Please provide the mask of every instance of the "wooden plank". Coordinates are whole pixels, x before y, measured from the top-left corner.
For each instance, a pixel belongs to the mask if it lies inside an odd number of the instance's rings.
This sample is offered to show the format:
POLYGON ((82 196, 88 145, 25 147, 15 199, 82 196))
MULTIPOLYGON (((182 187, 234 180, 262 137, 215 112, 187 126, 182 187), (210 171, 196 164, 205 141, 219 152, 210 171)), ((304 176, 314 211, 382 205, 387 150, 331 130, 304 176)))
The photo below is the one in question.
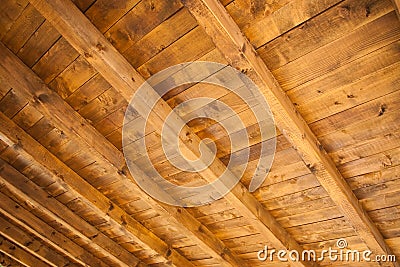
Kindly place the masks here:
POLYGON ((96 74, 96 72, 90 65, 83 57, 79 57, 75 60, 53 80, 49 83, 49 87, 53 89, 56 92, 64 99, 68 97, 86 82, 96 74))
POLYGON ((45 83, 49 83, 56 77, 72 62, 76 59, 79 55, 69 44, 65 39, 61 37, 58 42, 55 43, 36 63, 32 68, 32 69, 45 83), (63 55, 62 57, 59 55, 63 55))
POLYGON ((398 41, 400 34, 400 28, 395 12, 391 12, 359 28, 345 36, 307 54, 273 71, 272 72, 284 90, 287 91, 321 76, 346 64, 353 61, 394 42, 398 41))
MULTIPOLYGON (((86 18, 67 1, 32 1, 30 2, 48 19, 52 22, 64 37, 68 39, 78 52, 86 56, 87 60, 92 64, 115 89, 119 90, 122 96, 128 100, 131 96, 135 88, 143 82, 143 79, 116 50, 86 18)), ((242 211, 244 216, 254 219, 257 229, 264 234, 266 238, 274 240, 279 247, 286 248, 287 246, 301 250, 299 246, 249 192, 244 186, 240 184, 227 197, 229 201, 242 211)), ((206 246, 214 247, 210 252, 213 256, 225 258, 220 263, 238 264, 232 254, 225 253, 221 255, 218 251, 216 255, 214 249, 219 250, 216 246, 221 246, 217 239, 212 240, 207 240, 206 246)), ((193 140, 189 147, 186 147, 187 153, 193 154, 196 150, 200 141, 198 137, 194 135, 188 127, 185 127, 184 132, 188 132, 188 135, 180 136, 183 142, 187 145, 189 139, 193 140)), ((162 125, 162 119, 171 110, 165 102, 155 108, 155 112, 159 117, 150 122, 154 125, 162 125)), ((218 167, 213 170, 208 170, 204 173, 206 181, 214 178, 216 172, 219 168, 223 168, 223 163, 217 162, 218 167)), ((184 213, 178 209, 168 206, 164 206, 176 218, 180 218, 184 213)), ((311 263, 294 263, 301 266, 308 265, 314 265, 311 263)), ((201 243, 205 242, 203 235, 199 242, 201 243)))
MULTIPOLYGON (((344 36, 370 22, 392 11, 393 7, 389 0, 347 0, 341 2, 308 21, 285 33, 257 49, 257 51, 268 67, 272 70, 276 69, 323 46, 328 44, 344 36), (366 17, 367 8, 370 13, 366 17)), ((255 36, 256 39, 265 38, 262 32, 259 37, 255 36)), ((247 37, 252 41, 251 35, 247 34, 247 37)), ((259 43, 253 43, 257 48, 259 43)))
POLYGON ((341 2, 342 1, 335 0, 322 1, 310 0, 304 1, 300 0, 290 1, 275 12, 266 16, 262 16, 258 19, 242 28, 243 31, 255 47, 259 47, 264 44, 289 31, 299 25, 310 20, 324 11, 341 2))
POLYGON ((396 42, 381 48, 365 56, 355 60, 350 63, 345 65, 309 82, 303 84, 287 92, 288 96, 295 102, 299 99, 299 103, 303 102, 306 99, 312 99, 318 97, 325 92, 328 92, 333 89, 344 86, 344 85, 353 83, 362 78, 382 69, 389 67, 389 66, 398 62, 396 59, 400 56, 399 46, 399 42, 396 42), (368 68, 362 67, 364 66, 368 66, 368 68))
MULTIPOLYGON (((317 136, 321 139, 334 133, 347 128, 351 129, 353 127, 359 122, 365 125, 367 124, 368 120, 375 119, 386 120, 386 115, 395 116, 398 112, 398 107, 400 102, 399 98, 400 92, 398 91, 392 93, 357 106, 349 110, 331 116, 323 120, 314 123, 310 125, 311 129, 315 132, 317 136)), ((332 144, 331 149, 327 148, 327 150, 336 151, 335 144, 332 144)), ((384 130, 386 125, 381 125, 384 130)), ((396 129, 395 124, 392 130, 396 129)), ((349 140, 343 139, 348 142, 349 140)), ((388 129, 390 129, 389 125, 388 129)))
POLYGON ((18 245, 11 242, 7 239, 1 236, 0 237, 0 251, 7 254, 21 262, 27 266, 35 266, 42 267, 55 266, 52 264, 50 264, 41 260, 37 258, 33 255, 19 247, 18 245))
POLYGON ((321 95, 313 99, 300 97, 295 100, 298 105, 296 106, 298 110, 303 116, 308 123, 312 123, 354 107, 391 93, 396 91, 396 86, 392 85, 400 83, 400 63, 395 63, 395 64, 366 76, 355 82, 338 87, 320 94, 321 95), (381 90, 374 90, 374 88, 381 88, 381 90))
POLYGON ((399 165, 400 161, 400 152, 398 147, 391 150, 386 151, 382 153, 375 154, 365 158, 361 158, 344 164, 338 167, 343 174, 344 177, 348 178, 368 173, 375 172, 382 170, 391 166, 399 165))
POLYGON ((169 46, 138 68, 137 70, 141 75, 145 79, 158 72, 165 68, 165 66, 170 66, 181 63, 186 62, 194 61, 203 56, 214 48, 212 41, 210 39, 200 27, 196 27, 190 31, 174 43, 169 46), (186 49, 190 43, 192 49, 186 49))
POLYGON ((396 12, 400 20, 400 1, 398 0, 392 0, 392 2, 394 5, 396 9, 396 12))
MULTIPOLYGON (((185 4, 211 37, 216 45, 232 65, 240 69, 245 69, 249 75, 264 94, 269 103, 274 115, 278 127, 299 152, 305 162, 316 176, 320 183, 326 190, 353 227, 371 250, 379 254, 391 254, 390 249, 386 244, 381 234, 366 213, 360 206, 357 199, 330 158, 326 153, 308 126, 301 117, 296 114, 294 107, 264 63, 257 54, 250 43, 243 35, 238 27, 229 16, 224 8, 219 2, 211 0, 185 1, 185 4)), ((397 262, 391 266, 399 266, 397 262)))
MULTIPOLYGON (((383 115, 372 116, 368 119, 363 121, 355 122, 347 127, 342 128, 332 133, 320 137, 321 143, 328 148, 326 148, 329 153, 334 153, 343 148, 349 147, 351 145, 355 146, 355 145, 364 143, 367 141, 372 139, 378 135, 386 135, 394 134, 399 131, 399 127, 396 123, 400 116, 398 110, 389 110, 390 111, 385 111, 383 115)), ((377 110, 369 112, 370 113, 379 114, 381 106, 378 106, 377 110)), ((396 106, 392 106, 392 103, 388 103, 390 108, 397 108, 396 106)), ((397 142, 392 143, 396 147, 397 142)), ((339 165, 341 162, 339 157, 339 159, 339 165)), ((347 161, 343 161, 344 164, 347 161)))
POLYGON ((95 228, 89 224, 70 210, 58 202, 53 198, 49 198, 47 193, 27 178, 22 175, 6 163, 0 160, 0 181, 8 190, 8 191, 24 201, 29 201, 32 205, 36 205, 39 210, 43 210, 45 211, 40 211, 48 214, 53 213, 54 215, 48 215, 56 221, 61 219, 65 222, 56 222, 60 224, 66 224, 70 231, 74 233, 73 236, 83 239, 89 246, 96 244, 93 249, 106 255, 110 259, 112 259, 112 264, 131 266, 135 266, 138 264, 139 260, 95 228))
POLYGON ((8 46, 10 50, 11 50, 16 54, 29 38, 44 21, 44 19, 41 15, 32 5, 28 5, 12 26, 11 28, 2 39, 2 42, 8 46))
MULTIPOLYGON (((76 197, 80 198, 83 205, 88 205, 93 211, 93 213, 101 217, 112 217, 108 220, 114 228, 121 229, 121 223, 125 225, 122 230, 125 235, 132 238, 138 243, 146 247, 150 246, 155 248, 161 254, 168 254, 170 259, 174 262, 185 262, 180 255, 173 251, 169 252, 168 246, 155 236, 147 229, 142 226, 114 203, 112 211, 109 210, 110 205, 110 201, 90 185, 51 154, 47 150, 19 128, 10 120, 4 121, 5 116, 0 114, 2 128, 2 140, 7 139, 14 144, 18 142, 14 133, 18 133, 22 145, 26 151, 19 151, 27 158, 31 158, 32 161, 39 160, 39 165, 43 164, 40 171, 41 175, 46 174, 54 179, 48 184, 58 183, 61 187, 66 187, 70 191, 75 193, 76 197), (65 182, 51 173, 45 168, 56 169, 58 173, 64 177, 65 182), (138 239, 133 233, 137 234, 142 239, 138 239), (97 203, 95 207, 93 203, 97 203), (129 228, 126 231, 125 227, 129 228), (70 189, 68 185, 72 187, 70 189)), ((191 265, 186 261, 187 266, 191 265)))
POLYGON ((2 204, 0 211, 1 215, 6 217, 14 223, 18 224, 19 227, 23 227, 24 231, 28 232, 34 235, 49 246, 70 258, 70 260, 83 265, 88 264, 90 265, 95 264, 99 266, 107 266, 106 264, 83 249, 64 235, 57 231, 53 228, 36 217, 23 207, 22 207, 2 193, 0 193, 0 197, 2 204), (14 211, 18 209, 18 213, 14 211))
POLYGON ((183 36, 197 25, 195 20, 186 9, 181 9, 175 14, 156 27, 124 52, 125 58, 131 63, 133 67, 137 68, 146 62, 160 52, 183 36))
POLYGON ((20 15, 29 3, 29 1, 25 0, 4 0, 0 9, 0 39, 2 39, 5 34, 9 31, 15 21, 20 15))
POLYGON ((27 66, 32 67, 50 48, 60 37, 60 35, 52 25, 47 21, 45 21, 33 35, 29 39, 24 45, 18 52, 18 56, 27 66))
MULTIPOLYGON (((95 238, 87 237, 78 231, 77 231, 64 220, 47 211, 46 208, 42 207, 38 203, 21 192, 18 189, 14 188, 3 179, 0 180, 3 185, 2 192, 15 200, 18 204, 28 208, 30 212, 40 218, 50 226, 72 240, 90 253, 91 253, 96 257, 102 260, 105 264, 123 266, 128 267, 129 265, 121 261, 117 256, 112 254, 112 250, 106 250, 105 247, 107 248, 107 243, 99 244, 95 238)), ((131 265, 132 266, 137 266, 139 261, 137 258, 131 265)), ((118 254, 118 249, 113 252, 118 254)), ((108 245, 112 246, 112 243, 108 245)))
POLYGON ((0 217, 0 225, 2 230, 0 234, 4 237, 31 254, 40 259, 49 265, 56 267, 57 266, 64 266, 71 263, 67 258, 50 249, 34 237, 25 232, 17 226, 9 222, 5 219, 0 217))
MULTIPOLYGON (((135 7, 122 18, 108 31, 104 35, 110 40, 117 50, 123 52, 134 44, 162 22, 182 8, 182 5, 179 0, 152 2, 151 0, 142 0, 135 7)), ((107 12, 108 8, 104 11, 107 12)))
POLYGON ((21 262, 17 259, 12 257, 12 256, 7 254, 3 252, 0 252, 0 264, 4 265, 2 266, 19 267, 26 267, 26 265, 21 262))

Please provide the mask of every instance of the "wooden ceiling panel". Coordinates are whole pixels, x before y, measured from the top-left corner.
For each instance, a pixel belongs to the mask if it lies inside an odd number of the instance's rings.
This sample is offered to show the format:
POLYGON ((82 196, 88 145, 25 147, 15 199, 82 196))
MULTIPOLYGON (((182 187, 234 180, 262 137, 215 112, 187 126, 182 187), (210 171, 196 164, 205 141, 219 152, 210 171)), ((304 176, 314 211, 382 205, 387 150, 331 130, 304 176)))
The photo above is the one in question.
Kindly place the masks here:
MULTIPOLYGON (((217 0, 170 1, 134 0, 76 0, 72 6, 68 0, 6 0, 0 10, 1 69, 0 74, 0 194, 2 201, 0 223, 13 230, 1 232, 1 257, 12 266, 82 266, 146 266, 290 266, 286 263, 258 261, 256 253, 266 245, 272 248, 321 249, 335 245, 337 238, 346 238, 351 248, 362 250, 369 248, 385 251, 388 245, 396 254, 400 245, 398 163, 400 143, 398 129, 398 69, 400 26, 393 3, 388 0, 266 1, 232 0, 220 1, 226 8, 216 9, 217 0), (278 146, 273 164, 263 185, 251 195, 246 188, 256 167, 262 140, 251 113, 237 97, 217 88, 200 84, 179 87, 164 96, 164 112, 186 100, 205 95, 226 102, 241 114, 250 135, 250 159, 241 184, 223 199, 202 207, 182 209, 159 203, 140 190, 126 169, 122 148, 122 124, 129 98, 140 83, 153 74, 177 63, 199 60, 216 61, 245 70, 242 60, 254 60, 249 51, 258 53, 279 83, 305 122, 308 138, 314 134, 318 139, 297 140, 287 132, 286 126, 277 131, 278 146), (318 171, 326 165, 311 166, 303 145, 304 140, 321 144, 347 184, 353 209, 336 196, 318 171), (198 13, 192 9, 200 2, 213 10, 198 13), (41 233, 40 229, 55 229, 56 234, 41 233), (16 204, 23 213, 14 214, 16 204), (232 41, 246 44, 236 47, 232 41), (69 246, 60 245, 64 238, 69 246), (29 2, 37 6, 39 13, 29 2), (358 208, 358 201, 364 210, 358 208)), ((212 180, 229 161, 229 155, 239 160, 244 143, 235 152, 229 149, 230 140, 223 128, 212 120, 199 119, 189 122, 187 128, 197 141, 208 137, 216 142, 219 158, 206 172, 187 175, 167 162, 159 142, 158 125, 165 114, 159 108, 160 114, 150 118, 153 127, 147 138, 151 157, 160 172, 176 183, 194 186, 212 180)), ((295 266, 366 266, 322 261, 317 264, 305 261, 289 264, 295 266)), ((190 152, 196 146, 183 141, 183 148, 190 152)), ((246 69, 247 73, 258 82, 257 75, 246 69)), ((204 108, 199 106, 192 113, 201 114, 204 108)))

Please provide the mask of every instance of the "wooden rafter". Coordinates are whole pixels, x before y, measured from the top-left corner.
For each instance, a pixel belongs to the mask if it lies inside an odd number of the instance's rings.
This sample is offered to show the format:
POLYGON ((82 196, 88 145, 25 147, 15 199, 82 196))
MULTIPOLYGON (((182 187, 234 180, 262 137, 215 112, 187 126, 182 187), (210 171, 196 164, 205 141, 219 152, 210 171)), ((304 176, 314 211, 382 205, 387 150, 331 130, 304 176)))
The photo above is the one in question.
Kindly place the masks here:
POLYGON ((400 0, 392 0, 393 3, 395 7, 397 15, 400 21, 400 0))
MULTIPOLYGON (((309 168, 316 176, 320 183, 325 189, 369 248, 376 254, 391 254, 391 250, 386 244, 381 234, 361 206, 350 188, 324 149, 306 123, 299 114, 270 71, 222 5, 216 0, 197 0, 191 1, 187 0, 183 2, 212 39, 217 47, 226 58, 231 65, 245 72, 256 84, 263 93, 270 105, 278 127, 299 153, 309 168)), ((399 266, 398 263, 391 263, 390 266, 399 266)))
MULTIPOLYGON (((126 60, 70 1, 62 0, 51 1, 31 0, 31 4, 48 20, 49 20, 67 41, 96 68, 99 72, 128 102, 136 89, 145 81, 126 60)), ((243 216, 250 219, 255 229, 260 232, 265 239, 270 241, 277 249, 298 249, 301 253, 302 249, 298 244, 276 221, 270 214, 248 191, 240 182, 226 197, 226 198, 234 207, 240 211, 243 216)), ((190 128, 185 126, 180 137, 183 142, 182 149, 189 155, 196 155, 200 140, 193 132, 190 128)), ((161 130, 158 126, 163 124, 163 118, 172 111, 170 107, 165 102, 161 101, 153 110, 156 115, 153 120, 149 122, 159 133, 161 130)), ((211 166, 202 173, 204 179, 208 181, 212 180, 219 171, 226 168, 221 161, 216 160, 216 164, 211 166)), ((292 265, 303 266, 315 266, 314 262, 297 262, 292 265)), ((226 257, 226 253, 221 252, 219 247, 212 243, 206 243, 216 248, 220 256, 226 257)))
POLYGON ((30 236, 20 228, 9 222, 4 218, 0 217, 0 228, 2 231, 0 235, 9 240, 27 252, 31 254, 37 258, 51 266, 63 266, 67 264, 71 264, 71 261, 66 261, 64 257, 45 246, 30 236), (40 250, 37 250, 38 246, 40 246, 40 250))
POLYGON ((25 208, 21 206, 15 201, 7 196, 3 193, 0 193, 0 198, 2 205, 0 209, 0 215, 18 226, 26 232, 34 236, 43 242, 48 246, 59 252, 67 257, 76 264, 83 266, 87 265, 106 266, 108 265, 90 253, 72 241, 72 240, 56 230, 31 213, 25 208), (19 212, 14 212, 16 208, 19 212))
MULTIPOLYGON (((199 247, 212 256, 220 260, 221 266, 239 266, 244 264, 212 233, 185 210, 161 204, 150 198, 135 184, 124 176, 120 170, 124 167, 125 161, 121 152, 116 148, 104 137, 57 95, 53 92, 28 68, 11 52, 0 43, 0 53, 5 60, 0 65, 0 76, 8 77, 9 82, 14 88, 18 88, 23 97, 30 100, 30 104, 35 107, 68 136, 74 136, 76 140, 80 142, 80 147, 88 151, 98 151, 99 159, 106 165, 112 164, 110 172, 115 174, 115 179, 128 183, 131 188, 135 190, 135 195, 147 200, 150 206, 154 208, 157 212, 169 218, 171 222, 184 225, 182 232, 194 240, 199 247)), ((170 248, 163 242, 123 211, 117 204, 113 203, 114 209, 109 214, 116 214, 114 218, 116 223, 125 223, 121 218, 121 214, 128 219, 128 227, 132 229, 143 229, 136 234, 143 240, 138 243, 149 244, 152 249, 164 257, 168 260, 187 266, 193 265, 175 250, 170 248)), ((56 158, 49 155, 52 161, 57 161, 56 165, 43 161, 48 169, 60 166, 58 172, 68 172, 64 176, 72 175, 73 178, 69 184, 76 185, 76 180, 82 179, 56 158)), ((95 203, 104 203, 104 209, 102 213, 106 216, 110 201, 105 199, 99 192, 95 192, 91 199, 95 203)), ((12 140, 12 131, 18 131, 16 127, 5 135, 12 140)), ((82 187, 73 188, 88 198, 82 191, 82 187)), ((15 145, 19 140, 13 140, 15 145)), ((5 123, 4 130, 9 123, 5 123)), ((33 149, 28 153, 35 153, 33 149)), ((29 144, 35 141, 30 139, 29 144)), ((93 187, 89 192, 94 191, 93 187)), ((47 150, 46 154, 51 154, 47 150)))
POLYGON ((146 249, 151 249, 166 258, 166 262, 170 261, 178 266, 182 265, 191 266, 190 262, 178 253, 172 249, 160 239, 153 234, 146 228, 136 221, 118 206, 99 192, 78 175, 70 169, 14 123, 0 112, 0 139, 10 146, 22 146, 24 149, 19 149, 19 153, 28 160, 34 162, 36 161, 43 174, 49 176, 61 188, 65 188, 71 193, 73 197, 78 199, 83 206, 91 210, 100 217, 105 218, 109 221, 111 227, 118 229, 123 229, 123 234, 146 249), (55 171, 65 179, 63 180, 53 173, 50 169, 55 171), (110 202, 113 206, 113 210, 109 211, 110 202))
POLYGON ((26 266, 34 266, 43 267, 56 266, 52 264, 44 261, 20 247, 18 244, 13 242, 2 236, 0 236, 0 252, 2 252, 8 256, 12 259, 26 266))
MULTIPOLYGON (((87 249, 95 251, 108 259, 113 264, 120 266, 138 266, 139 262, 137 258, 100 232, 79 217, 66 207, 62 205, 54 198, 48 198, 48 194, 42 189, 5 162, 0 159, 0 191, 12 198, 17 200, 21 203, 30 203, 31 212, 37 216, 42 218, 46 218, 58 225, 61 230, 73 234, 76 240, 82 244, 86 244, 87 249), (78 231, 78 229, 85 230, 85 233, 95 233, 93 239, 93 235, 86 236, 85 234, 78 231), (108 250, 103 249, 107 246, 108 250)), ((50 259, 55 259, 55 256, 50 259)), ((51 256, 50 252, 48 255, 51 256)), ((60 264, 55 265, 60 266, 60 264)))

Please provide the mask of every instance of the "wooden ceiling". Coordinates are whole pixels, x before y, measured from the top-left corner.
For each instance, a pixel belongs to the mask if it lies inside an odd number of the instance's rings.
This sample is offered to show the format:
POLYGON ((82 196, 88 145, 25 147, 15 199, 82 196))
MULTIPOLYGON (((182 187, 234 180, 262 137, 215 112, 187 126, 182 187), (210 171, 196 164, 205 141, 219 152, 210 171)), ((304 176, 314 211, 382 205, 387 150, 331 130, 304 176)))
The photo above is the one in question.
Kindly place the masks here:
POLYGON ((256 253, 267 245, 271 248, 302 251, 312 249, 318 252, 336 245, 337 238, 345 238, 349 249, 362 251, 368 249, 375 255, 395 255, 400 259, 400 27, 398 0, 222 0, 34 0, 1 0, 0 12, 0 266, 191 266, 400 266, 395 262, 363 262, 301 261, 297 262, 259 261, 256 253), (248 107, 225 89, 201 83, 178 87, 164 96, 149 119, 149 134, 145 136, 147 148, 158 171, 167 179, 181 185, 196 185, 210 182, 225 168, 231 154, 240 155, 240 151, 229 151, 230 140, 223 128, 212 120, 196 119, 187 124, 181 137, 183 151, 198 156, 197 148, 202 138, 212 138, 218 149, 217 158, 204 172, 184 173, 170 164, 162 153, 160 137, 162 121, 179 103, 198 97, 218 99, 230 105, 241 117, 249 135, 251 156, 241 182, 223 198, 205 206, 186 208, 171 206, 157 201, 140 189, 133 177, 149 178, 145 171, 128 171, 122 150, 122 129, 125 112, 133 93, 150 76, 175 64, 197 60, 217 62, 234 67, 249 76, 260 89, 271 107, 277 127, 277 148, 273 164, 263 185, 251 194, 248 188, 263 143, 258 126, 248 107))

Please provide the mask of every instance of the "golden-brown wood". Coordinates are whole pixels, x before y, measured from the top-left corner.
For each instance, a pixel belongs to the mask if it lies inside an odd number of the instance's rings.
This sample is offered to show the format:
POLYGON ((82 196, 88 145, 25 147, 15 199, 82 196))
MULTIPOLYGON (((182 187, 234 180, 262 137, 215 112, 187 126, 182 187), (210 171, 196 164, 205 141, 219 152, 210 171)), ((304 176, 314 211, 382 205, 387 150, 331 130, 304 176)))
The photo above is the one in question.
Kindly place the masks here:
MULTIPOLYGON (((338 170, 303 119, 297 114, 294 107, 264 63, 257 54, 252 46, 219 2, 212 0, 204 0, 200 1, 183 1, 211 37, 217 46, 232 65, 240 69, 246 70, 248 74, 258 86, 268 100, 275 117, 278 127, 299 152, 312 171, 357 232, 371 250, 379 254, 391 254, 391 250, 386 244, 381 234, 363 209, 338 170)), ((399 266, 398 263, 392 263, 391 266, 399 266)))
MULTIPOLYGON (((100 145, 99 140, 105 138, 97 132, 83 119, 72 110, 66 103, 62 101, 60 97, 48 89, 39 81, 37 77, 31 77, 32 79, 30 83, 21 84, 17 87, 25 87, 25 91, 28 95, 33 94, 39 97, 42 93, 48 97, 45 105, 43 106, 37 102, 35 105, 38 108, 60 127, 69 135, 76 135, 76 133, 69 128, 65 127, 65 121, 63 117, 68 114, 68 116, 72 115, 70 122, 76 125, 77 132, 80 132, 80 137, 85 137, 91 145, 102 151, 102 156, 113 162, 119 168, 111 172, 117 175, 125 163, 121 152, 120 152, 107 141, 100 145), (63 120, 58 122, 54 121, 55 117, 52 116, 57 113, 63 120), (87 125, 84 129, 81 124, 87 125), (41 87, 40 91, 36 90, 41 87), (93 139, 95 135, 97 138, 93 139), (90 129, 91 133, 88 132, 90 129)), ((172 220, 179 220, 186 228, 185 233, 192 235, 199 241, 197 243, 201 245, 202 249, 210 251, 209 253, 215 257, 220 258, 221 264, 225 264, 225 258, 231 262, 236 264, 236 260, 226 247, 205 228, 203 231, 198 231, 200 226, 190 214, 183 210, 180 212, 175 208, 170 207, 166 205, 163 207, 150 198, 151 205, 164 214, 168 211, 172 219, 171 214, 181 214, 172 220), (213 246, 212 250, 207 246, 213 246)), ((152 234, 148 240, 148 234, 140 234, 139 237, 145 239, 145 243, 151 241, 150 246, 155 246, 155 250, 169 258, 173 258, 179 262, 185 262, 186 265, 191 264, 185 260, 177 252, 173 250, 172 254, 168 254, 169 249, 166 247, 165 243, 158 239, 152 234)), ((123 181, 136 189, 135 195, 141 195, 144 199, 149 198, 137 186, 130 181, 125 180, 123 181)), ((5 67, 0 71, 13 71, 10 67, 5 67)), ((8 53, 8 59, 12 60, 13 56, 8 53)), ((1 51, 7 54, 6 47, 1 51)), ((24 68, 19 62, 21 72, 24 68)), ((138 223, 132 219, 132 223, 138 225, 138 223)), ((117 221, 122 221, 118 216, 117 221)), ((32 74, 24 73, 27 75, 32 76, 32 74)), ((117 176, 121 178, 121 174, 117 176)), ((135 226, 134 229, 140 226, 135 226)))
POLYGON ((112 212, 109 209, 111 201, 101 194, 75 173, 67 167, 33 139, 9 120, 2 114, 0 114, 1 119, 0 121, 2 125, 1 129, 2 141, 9 142, 11 146, 16 145, 19 141, 25 149, 19 152, 26 158, 34 162, 36 157, 40 165, 44 165, 40 173, 50 176, 53 180, 48 184, 54 184, 61 188, 65 188, 76 196, 73 198, 81 201, 80 205, 85 205, 94 211, 91 211, 98 216, 107 218, 111 228, 121 229, 120 223, 123 223, 127 229, 123 229, 124 234, 132 238, 143 246, 153 248, 160 253, 163 252, 174 261, 180 262, 190 266, 188 261, 174 251, 170 252, 167 245, 148 230, 141 225, 115 204, 111 205, 113 206, 112 212), (63 175, 65 182, 46 169, 56 169, 58 174, 63 175), (12 133, 18 132, 18 137, 20 141, 12 133))
POLYGON ((393 3, 396 9, 397 14, 400 20, 400 12, 399 14, 400 10, 400 1, 398 0, 392 0, 393 3))
POLYGON ((65 257, 50 249, 34 237, 29 235, 15 225, 9 222, 4 218, 0 218, 0 223, 2 231, 1 235, 10 240, 15 244, 35 256, 49 265, 54 266, 64 266, 72 263, 65 258, 65 257))
POLYGON ((85 264, 101 266, 107 266, 107 264, 95 257, 61 233, 56 230, 32 214, 25 208, 19 205, 14 201, 6 196, 2 193, 0 193, 0 198, 2 202, 2 206, 0 209, 0 214, 10 220, 14 223, 21 227, 27 232, 34 235, 49 246, 58 251, 80 265, 87 265, 85 264), (18 212, 14 212, 17 208, 18 212))
POLYGON ((69 232, 74 236, 75 240, 79 239, 91 249, 106 256, 110 261, 112 265, 124 266, 136 266, 139 260, 107 237, 85 221, 80 218, 70 210, 52 198, 48 198, 48 195, 36 185, 6 163, 0 159, 0 184, 13 196, 25 202, 30 202, 32 207, 38 212, 38 216, 46 217, 47 216, 56 222, 55 225, 61 225, 60 229, 69 232), (26 191, 21 193, 21 190, 26 191))
POLYGON ((54 266, 56 265, 41 260, 28 252, 27 252, 20 247, 16 244, 7 239, 2 236, 0 236, 0 251, 24 264, 26 266, 34 266, 43 267, 54 266))
MULTIPOLYGON (((105 39, 98 30, 91 25, 68 1, 54 1, 50 2, 42 1, 30 1, 42 14, 54 24, 64 37, 68 39, 78 52, 86 56, 87 60, 97 69, 110 84, 120 92, 125 99, 129 100, 133 92, 144 80, 109 43, 105 39)), ((248 191, 242 184, 239 184, 227 197, 232 204, 243 212, 243 215, 254 220, 255 227, 268 239, 274 240, 279 247, 284 248, 288 246, 301 249, 298 245, 275 220, 248 191)), ((185 127, 184 132, 190 133, 180 137, 185 144, 185 153, 196 154, 197 148, 200 141, 198 137, 194 135, 188 127, 185 127), (193 141, 189 144, 188 139, 193 141)), ((164 102, 155 107, 154 111, 157 115, 151 123, 156 126, 162 124, 162 120, 171 110, 167 104, 164 102)), ((222 162, 218 161, 213 169, 209 169, 203 173, 205 179, 208 180, 212 179, 224 166, 222 162)), ((313 263, 300 263, 300 265, 313 265, 313 263)), ((209 245, 216 244, 214 242, 209 245)))

